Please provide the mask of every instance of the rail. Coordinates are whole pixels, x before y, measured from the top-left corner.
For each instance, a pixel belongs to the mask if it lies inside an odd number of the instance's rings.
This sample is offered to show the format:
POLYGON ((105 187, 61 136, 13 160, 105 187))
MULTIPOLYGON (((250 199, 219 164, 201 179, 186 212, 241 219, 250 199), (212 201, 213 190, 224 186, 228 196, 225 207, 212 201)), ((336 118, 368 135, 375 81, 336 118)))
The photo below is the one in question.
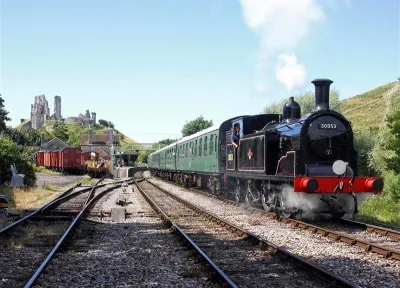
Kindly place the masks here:
MULTIPOLYGON (((280 216, 278 220, 276 213, 268 212, 262 209, 248 206, 249 207, 243 207, 242 205, 230 200, 196 189, 191 188, 189 190, 203 195, 212 198, 218 199, 224 202, 232 205, 238 207, 240 206, 247 210, 252 211, 266 215, 278 221, 292 225, 295 227, 311 231, 311 232, 320 234, 325 237, 351 245, 355 245, 367 251, 376 253, 382 255, 386 258, 391 258, 396 260, 400 260, 400 251, 381 246, 377 244, 368 242, 357 238, 342 234, 342 233, 323 228, 300 220, 280 216)), ((396 237, 400 234, 394 230, 358 222, 360 226, 364 224, 366 228, 370 227, 368 231, 372 232, 372 228, 376 232, 380 231, 386 235, 396 237)), ((167 182, 180 187, 182 186, 172 182, 167 182)), ((352 221, 346 219, 343 221, 352 221)))
POLYGON ((177 196, 149 181, 147 182, 152 185, 170 197, 203 215, 207 218, 225 227, 229 227, 230 230, 234 232, 239 232, 243 234, 241 235, 246 235, 254 241, 254 242, 271 251, 273 255, 278 255, 290 260, 296 264, 300 264, 304 269, 317 276, 323 278, 330 283, 335 284, 341 287, 359 287, 358 285, 349 281, 326 270, 322 268, 317 266, 301 257, 294 254, 285 249, 278 246, 268 241, 269 240, 262 239, 256 235, 237 226, 191 203, 177 196))
MULTIPOLYGON (((14 222, 0 230, 0 235, 4 233, 14 227, 24 222, 34 216, 40 213, 42 209, 46 207, 49 204, 47 203, 43 205, 43 206, 24 217, 14 222)), ((82 186, 79 184, 77 184, 66 191, 64 192, 54 200, 50 202, 56 201, 60 196, 62 196, 67 195, 72 192, 75 188, 82 186)))
POLYGON ((344 223, 364 228, 366 231, 380 234, 384 236, 389 236, 391 237, 400 239, 400 231, 380 226, 378 226, 366 223, 344 218, 339 219, 344 223))
POLYGON ((190 243, 190 244, 201 256, 214 270, 217 274, 222 282, 230 287, 237 287, 237 285, 217 266, 197 244, 171 219, 167 216, 165 212, 150 198, 138 184, 135 180, 135 183, 138 188, 140 192, 153 209, 159 214, 161 218, 165 221, 177 231, 184 239, 190 243))
MULTIPOLYGON (((62 236, 43 262, 42 262, 40 266, 35 272, 25 286, 25 288, 31 287, 39 277, 43 271, 45 267, 49 264, 51 260, 56 253, 59 248, 63 243, 69 234, 76 226, 79 222, 84 214, 89 210, 96 201, 102 197, 107 193, 119 187, 121 185, 117 184, 101 192, 97 195, 92 197, 89 201, 81 210, 79 214, 78 214, 62 236)), ((129 180, 128 183, 132 183, 132 180, 129 180)), ((92 190, 95 190, 96 186, 94 186, 92 190)), ((95 195, 92 192, 91 195, 95 195)), ((101 182, 97 182, 97 184, 101 182)))

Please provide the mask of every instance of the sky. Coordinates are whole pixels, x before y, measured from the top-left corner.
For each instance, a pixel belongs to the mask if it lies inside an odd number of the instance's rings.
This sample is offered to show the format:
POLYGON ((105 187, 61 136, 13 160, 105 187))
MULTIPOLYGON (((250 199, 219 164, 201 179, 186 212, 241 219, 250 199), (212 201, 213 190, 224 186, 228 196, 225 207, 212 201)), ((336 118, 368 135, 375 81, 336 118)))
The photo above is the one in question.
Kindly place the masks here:
POLYGON ((0 92, 12 119, 10 125, 17 126, 22 118, 29 118, 34 96, 44 94, 53 114, 55 94, 62 96, 62 117, 76 116, 88 110, 97 113, 97 119, 111 120, 119 131, 142 143, 154 142, 167 138, 180 138, 183 125, 201 115, 216 124, 238 115, 257 114, 267 105, 288 97, 313 90, 312 80, 316 78, 329 78, 335 82, 330 86, 340 90, 340 98, 344 99, 397 80, 400 75, 400 0, 168 0, 34 0, 1 0, 0 92))

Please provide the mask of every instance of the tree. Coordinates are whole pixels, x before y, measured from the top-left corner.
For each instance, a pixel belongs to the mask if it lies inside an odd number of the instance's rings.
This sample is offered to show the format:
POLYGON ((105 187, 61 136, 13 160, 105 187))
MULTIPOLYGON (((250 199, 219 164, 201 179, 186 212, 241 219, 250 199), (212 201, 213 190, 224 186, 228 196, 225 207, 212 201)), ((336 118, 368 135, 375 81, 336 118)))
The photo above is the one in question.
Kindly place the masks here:
POLYGON ((25 184, 29 186, 34 186, 36 178, 35 173, 32 166, 32 156, 31 152, 27 151, 22 147, 18 145, 8 137, 0 135, 0 158, 2 161, 2 165, 0 165, 0 184, 6 183, 11 181, 12 174, 10 169, 11 165, 15 164, 17 171, 25 175, 25 184))
POLYGON ((371 131, 367 130, 365 131, 361 131, 354 135, 354 147, 357 152, 357 157, 358 175, 363 176, 368 176, 370 173, 374 175, 377 173, 371 166, 371 160, 370 155, 374 147, 376 140, 376 136, 371 131))
POLYGON ((4 100, 1 96, 1 93, 0 96, 0 132, 5 131, 7 130, 6 123, 6 122, 12 120, 7 116, 9 113, 9 112, 5 110, 4 105, 4 100))
POLYGON ((166 146, 171 144, 177 141, 169 138, 166 139, 161 140, 157 143, 162 144, 164 144, 166 146))
POLYGON ((372 167, 379 171, 385 177, 385 192, 392 200, 399 201, 400 199, 400 84, 397 84, 389 94, 387 107, 385 121, 379 131, 376 143, 371 155, 372 161, 372 167))
POLYGON ((115 126, 111 121, 108 121, 108 126, 106 127, 112 128, 116 127, 115 126))
POLYGON ((183 127, 181 133, 182 131, 182 136, 185 137, 193 134, 210 127, 213 125, 213 121, 211 120, 204 120, 203 116, 201 116, 189 122, 186 121, 186 123, 183 127))
POLYGON ((138 162, 147 163, 149 155, 153 152, 150 150, 141 150, 138 157, 138 162))
MULTIPOLYGON (((299 103, 301 107, 301 111, 302 115, 309 113, 314 109, 315 100, 315 96, 314 92, 306 92, 306 93, 294 97, 295 101, 299 103)), ((333 88, 330 92, 330 96, 329 103, 330 109, 335 111, 340 112, 340 102, 339 98, 340 94, 338 90, 333 88)), ((289 99, 283 99, 279 101, 271 104, 266 107, 263 112, 267 114, 271 113, 272 114, 281 114, 283 106, 289 99)))
POLYGON ((38 131, 34 129, 29 129, 25 131, 16 129, 9 127, 6 132, 5 135, 6 135, 14 142, 18 145, 27 146, 36 146, 40 145, 40 136, 39 131, 38 131))
POLYGON ((53 135, 58 138, 65 142, 68 140, 69 136, 68 129, 63 121, 58 121, 54 124, 53 129, 53 135))
POLYGON ((100 125, 105 126, 103 127, 108 127, 108 121, 107 121, 103 119, 99 119, 98 121, 100 125))

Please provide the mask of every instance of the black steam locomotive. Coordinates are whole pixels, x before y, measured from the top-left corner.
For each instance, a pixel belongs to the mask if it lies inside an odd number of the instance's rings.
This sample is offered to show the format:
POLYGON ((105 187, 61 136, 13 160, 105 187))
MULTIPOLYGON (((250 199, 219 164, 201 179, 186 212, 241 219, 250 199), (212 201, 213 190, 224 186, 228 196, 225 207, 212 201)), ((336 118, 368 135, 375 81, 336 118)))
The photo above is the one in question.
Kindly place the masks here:
POLYGON ((350 122, 340 114, 329 109, 329 91, 332 81, 327 79, 317 79, 311 82, 315 85, 315 109, 310 113, 302 116, 300 107, 292 96, 284 106, 281 114, 271 114, 251 115, 236 117, 182 139, 149 155, 149 168, 153 174, 189 186, 208 186, 211 192, 249 204, 258 203, 262 204, 265 210, 273 210, 286 216, 308 216, 308 214, 324 214, 337 217, 349 213, 357 213, 357 203, 371 193, 383 192, 383 178, 357 176, 357 154, 353 146, 353 133, 350 122), (231 129, 236 126, 240 127, 240 139, 238 149, 231 142, 231 129))
MULTIPOLYGON (((342 115, 329 109, 329 88, 333 81, 326 79, 317 79, 311 82, 315 85, 315 109, 310 113, 302 116, 300 106, 291 96, 283 108, 282 115, 278 115, 278 119, 270 122, 259 131, 246 135, 241 139, 237 154, 231 143, 227 145, 228 154, 237 158, 238 169, 231 170, 226 173, 234 192, 236 201, 250 203, 260 201, 265 209, 269 211, 273 209, 280 212, 286 216, 314 213, 326 213, 337 217, 342 216, 346 213, 356 213, 358 200, 362 200, 369 193, 383 191, 383 180, 379 178, 367 177, 357 177, 357 154, 353 146, 353 134, 351 123, 342 115)), ((234 160, 228 162, 228 166, 235 166, 234 160)))

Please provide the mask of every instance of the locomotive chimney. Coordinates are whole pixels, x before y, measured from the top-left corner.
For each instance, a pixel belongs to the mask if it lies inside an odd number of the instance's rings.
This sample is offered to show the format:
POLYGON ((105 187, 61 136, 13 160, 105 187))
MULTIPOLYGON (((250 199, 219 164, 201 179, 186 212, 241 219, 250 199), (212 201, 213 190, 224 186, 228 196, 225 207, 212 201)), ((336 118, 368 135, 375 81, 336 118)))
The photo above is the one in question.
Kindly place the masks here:
POLYGON ((314 110, 329 110, 329 98, 330 86, 333 82, 332 80, 328 79, 315 79, 315 80, 311 82, 315 85, 315 105, 314 110))

